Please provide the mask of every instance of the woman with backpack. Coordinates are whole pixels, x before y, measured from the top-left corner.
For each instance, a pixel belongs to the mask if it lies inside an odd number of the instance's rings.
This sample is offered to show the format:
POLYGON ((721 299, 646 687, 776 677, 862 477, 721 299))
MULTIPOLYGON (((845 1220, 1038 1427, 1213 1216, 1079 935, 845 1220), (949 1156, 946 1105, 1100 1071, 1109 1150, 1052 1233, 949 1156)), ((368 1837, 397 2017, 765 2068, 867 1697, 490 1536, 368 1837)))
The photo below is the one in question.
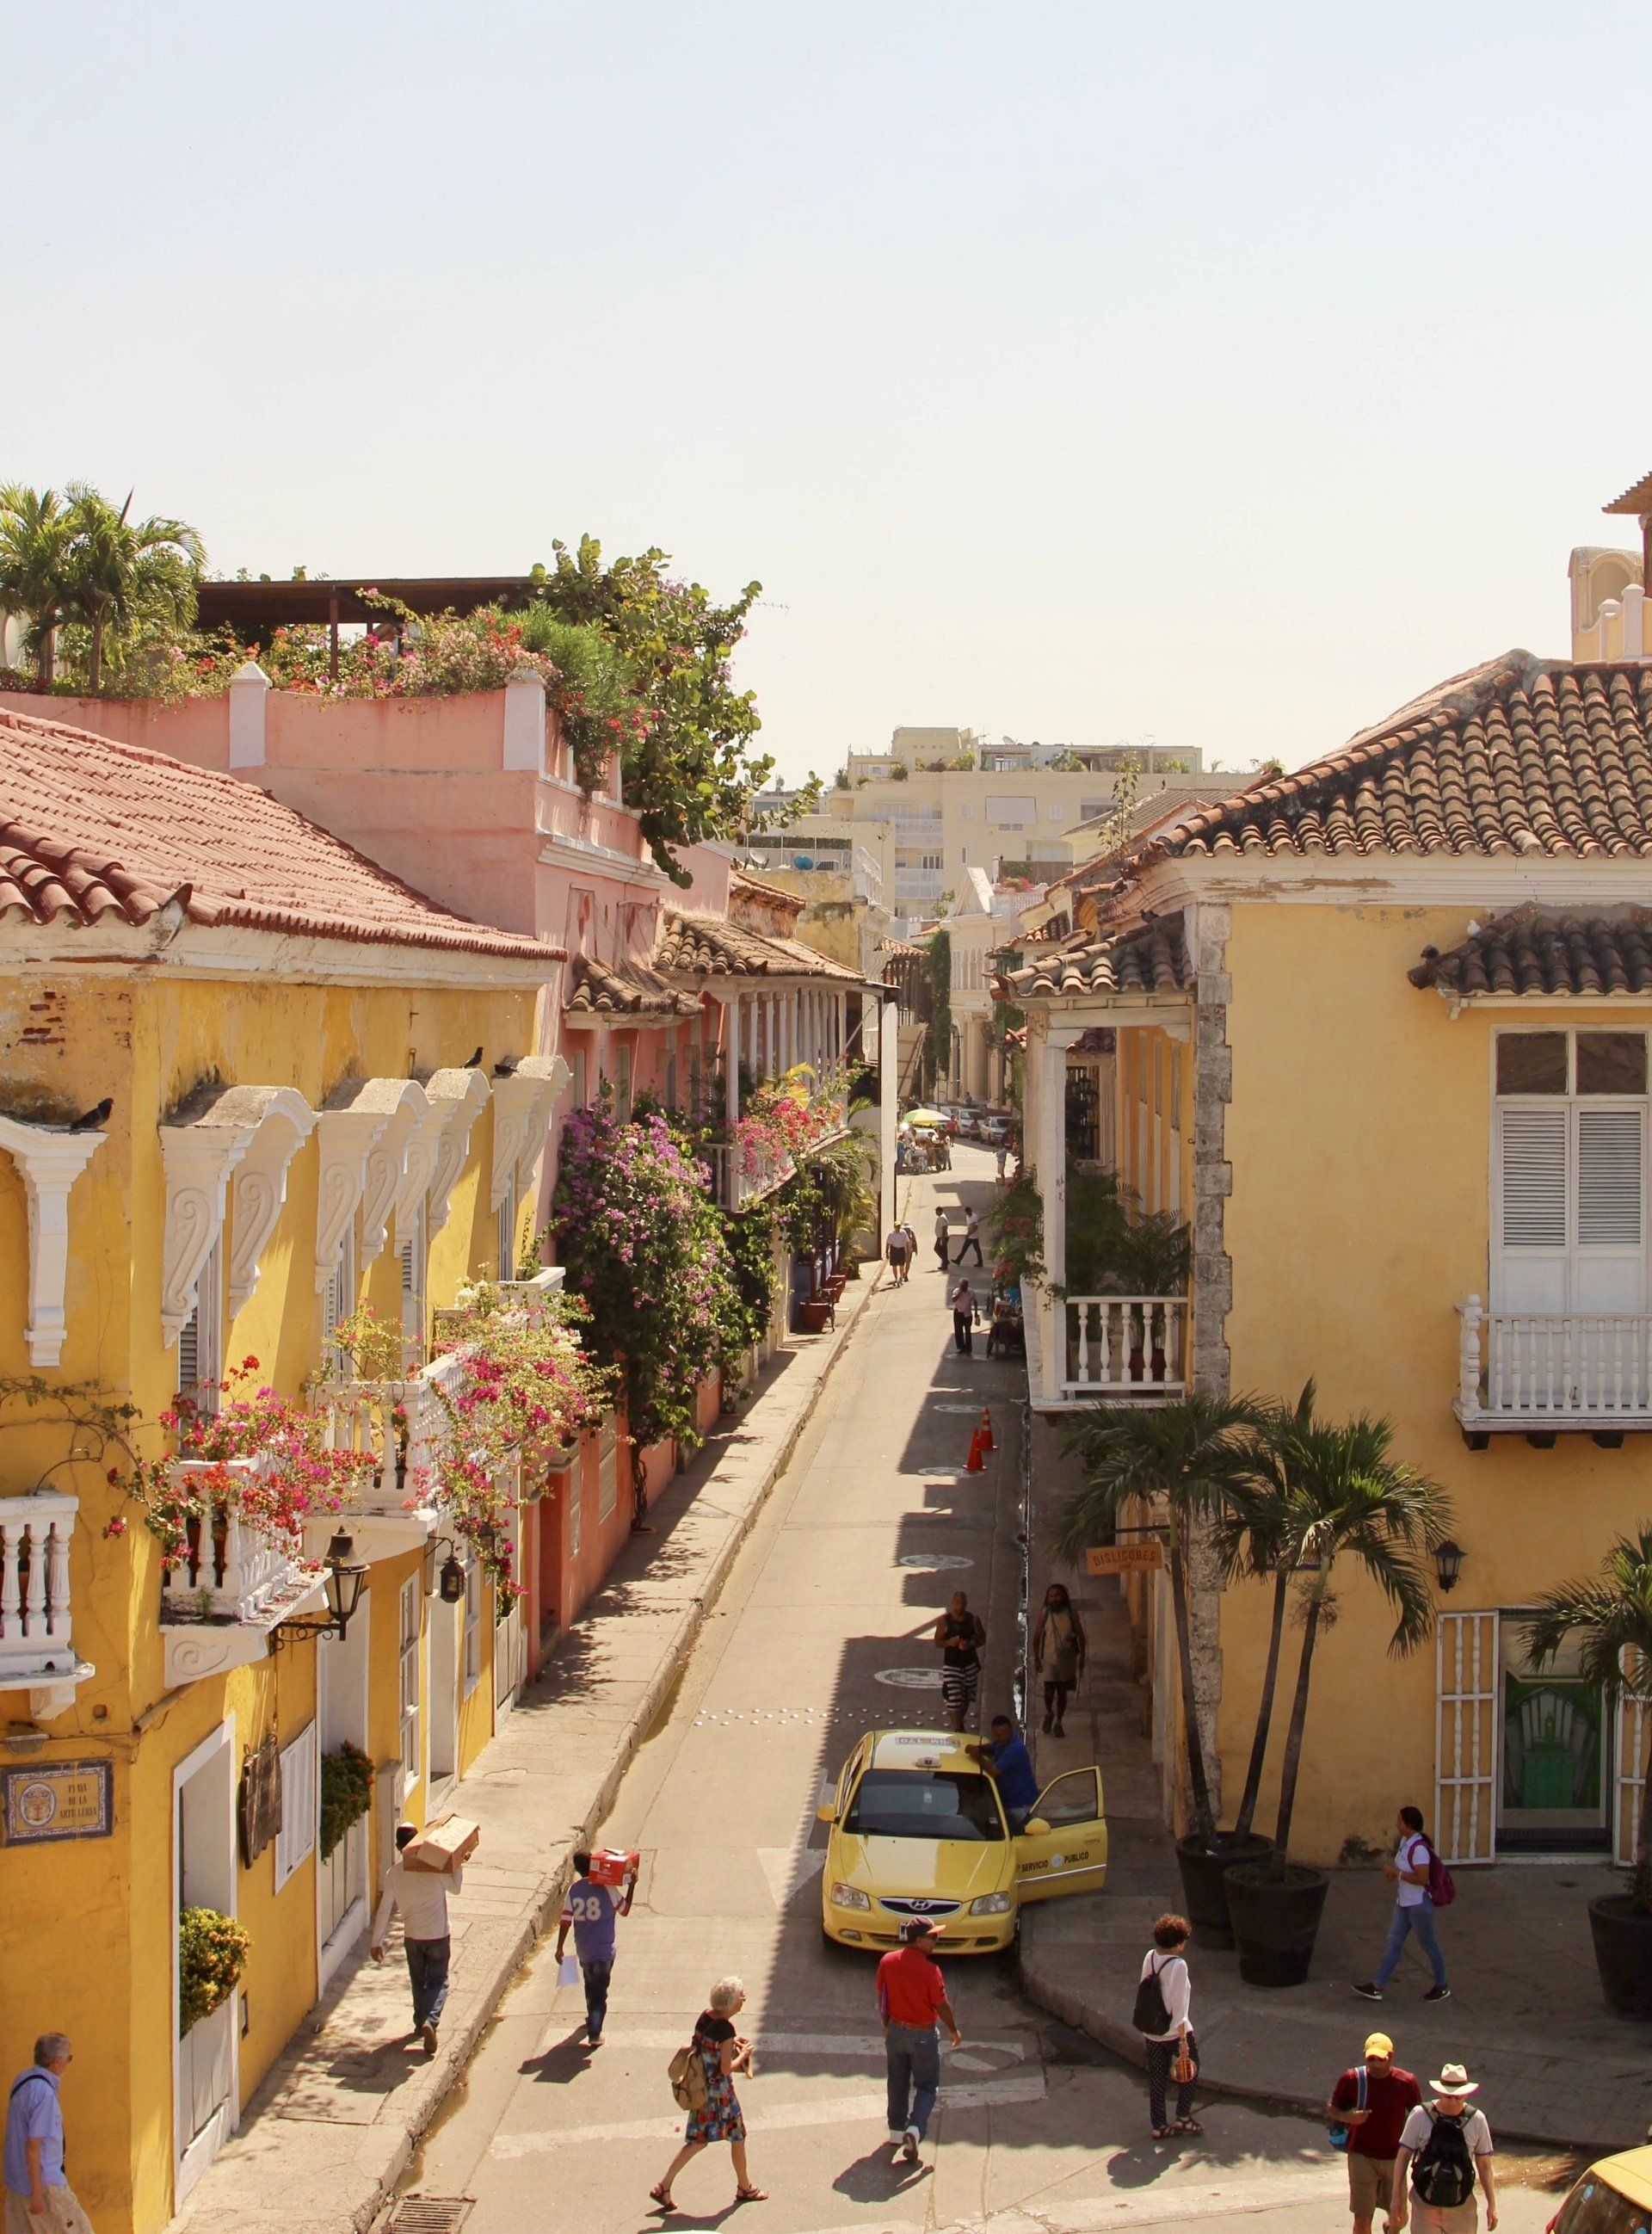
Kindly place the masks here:
POLYGON ((1476 2179, 1485 2195, 1487 2230, 1499 2225, 1492 2138, 1485 2116, 1468 2099, 1479 2089, 1460 2064, 1446 2062, 1433 2085, 1434 2100, 1411 2111, 1401 2134, 1388 2223, 1389 2234, 1401 2234, 1411 2215, 1418 2234, 1477 2234, 1476 2179))
POLYGON ((676 2174, 713 2141, 728 2141, 737 2183, 735 2203, 767 2200, 767 2193, 750 2182, 746 2152, 746 2128, 733 2083, 735 2074, 750 2069, 752 2041, 739 2035, 731 2020, 743 2005, 746 1992, 741 1979, 728 1976, 713 1987, 708 2008, 697 2020, 690 2044, 673 2058, 669 2070, 676 2099, 689 2113, 682 2143, 663 2178, 650 2192, 651 2201, 664 2213, 676 2210, 671 2190, 676 2174))
POLYGON ((1192 2114, 1197 2069, 1197 2043, 1190 2024, 1191 1981, 1185 1952, 1192 1932, 1188 1921, 1178 1914, 1165 1914, 1152 1926, 1153 1945, 1144 1959, 1133 2016, 1134 2027, 1144 2041, 1149 2088, 1151 2125, 1154 2139, 1163 2140, 1179 2134, 1198 2135, 1204 2128, 1192 2114), (1177 2116, 1173 2126, 1167 2118, 1166 2084, 1173 2075, 1178 2087, 1177 2116))
POLYGON ((1401 1808, 1396 1823, 1400 1838, 1393 1864, 1385 1865, 1385 1876, 1396 1885, 1396 1902, 1388 1940, 1373 1981, 1354 1983, 1353 1991, 1368 2000, 1382 2001, 1388 1983, 1397 1967, 1407 1934, 1414 1933, 1431 1965, 1433 1983, 1423 2000, 1440 2002, 1451 1996, 1445 1962, 1435 1932, 1434 1917, 1437 1908, 1447 1905, 1455 1896, 1454 1884, 1425 1832, 1422 1812, 1413 1806, 1401 1808))

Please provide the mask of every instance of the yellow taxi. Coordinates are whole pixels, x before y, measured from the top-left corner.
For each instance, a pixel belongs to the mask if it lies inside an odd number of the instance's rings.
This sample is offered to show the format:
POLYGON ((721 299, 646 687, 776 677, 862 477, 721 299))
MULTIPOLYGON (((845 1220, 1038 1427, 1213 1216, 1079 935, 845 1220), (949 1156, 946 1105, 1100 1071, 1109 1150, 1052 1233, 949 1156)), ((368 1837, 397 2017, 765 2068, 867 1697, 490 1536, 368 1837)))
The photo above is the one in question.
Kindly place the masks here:
POLYGON ((1044 1787, 1022 1830, 1011 1832, 995 1781, 983 1770, 971 1741, 954 1734, 904 1729, 867 1732, 842 1767, 831 1800, 819 1806, 818 1819, 831 1826, 822 1880, 822 1927, 828 1941, 883 1951, 899 1943, 901 1926, 916 1916, 942 1925, 945 1953, 996 1952, 1014 1943, 1022 1904, 1102 1887, 1108 1848, 1100 1771, 1093 1767, 1065 1771, 1044 1787))
POLYGON ((1642 2146, 1598 2160, 1576 2181, 1559 2210, 1549 2221, 1545 2234, 1648 2234, 1652 2226, 1652 2147, 1642 2146))

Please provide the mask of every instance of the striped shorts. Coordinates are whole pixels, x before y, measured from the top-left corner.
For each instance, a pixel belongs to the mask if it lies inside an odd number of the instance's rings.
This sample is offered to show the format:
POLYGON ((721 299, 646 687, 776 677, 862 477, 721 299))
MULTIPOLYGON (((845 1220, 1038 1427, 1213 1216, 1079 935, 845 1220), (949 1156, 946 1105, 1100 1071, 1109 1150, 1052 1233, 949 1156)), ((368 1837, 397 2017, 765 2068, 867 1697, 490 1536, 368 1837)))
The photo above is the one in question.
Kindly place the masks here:
POLYGON ((977 1657, 961 1666, 950 1664, 944 1665, 942 1676, 942 1697, 948 1712, 964 1717, 975 1704, 980 1680, 980 1662, 977 1657))

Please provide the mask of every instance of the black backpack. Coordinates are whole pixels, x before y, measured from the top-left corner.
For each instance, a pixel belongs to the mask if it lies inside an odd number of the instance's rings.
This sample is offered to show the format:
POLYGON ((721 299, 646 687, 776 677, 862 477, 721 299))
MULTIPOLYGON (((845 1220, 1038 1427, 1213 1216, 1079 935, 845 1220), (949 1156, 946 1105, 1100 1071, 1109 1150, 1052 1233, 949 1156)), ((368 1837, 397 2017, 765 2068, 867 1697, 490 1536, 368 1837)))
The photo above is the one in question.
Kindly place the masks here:
POLYGON ((1456 2207, 1469 2200, 1474 2191, 1475 2170, 1466 2133, 1468 2113, 1459 2117, 1446 2116, 1430 2107, 1431 2131, 1427 2141, 1416 2158, 1412 2169, 1412 2189, 1421 2200, 1440 2210, 1456 2207))
POLYGON ((1169 2033, 1171 2022, 1160 1978, 1161 1964, 1155 1962, 1152 1968, 1140 1979, 1136 1994, 1132 2021, 1134 2030, 1142 2036, 1160 2037, 1169 2033))

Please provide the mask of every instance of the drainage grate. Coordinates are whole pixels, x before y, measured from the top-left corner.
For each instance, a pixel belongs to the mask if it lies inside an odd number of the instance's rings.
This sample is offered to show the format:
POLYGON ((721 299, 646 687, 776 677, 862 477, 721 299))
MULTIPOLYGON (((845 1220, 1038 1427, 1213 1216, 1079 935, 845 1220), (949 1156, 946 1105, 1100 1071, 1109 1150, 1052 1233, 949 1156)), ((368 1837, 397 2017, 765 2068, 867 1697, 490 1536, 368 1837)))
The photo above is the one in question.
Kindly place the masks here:
POLYGON ((398 2205, 389 2222, 386 2234, 455 2234, 473 2205, 474 2198, 415 2196, 406 2198, 398 2205))

